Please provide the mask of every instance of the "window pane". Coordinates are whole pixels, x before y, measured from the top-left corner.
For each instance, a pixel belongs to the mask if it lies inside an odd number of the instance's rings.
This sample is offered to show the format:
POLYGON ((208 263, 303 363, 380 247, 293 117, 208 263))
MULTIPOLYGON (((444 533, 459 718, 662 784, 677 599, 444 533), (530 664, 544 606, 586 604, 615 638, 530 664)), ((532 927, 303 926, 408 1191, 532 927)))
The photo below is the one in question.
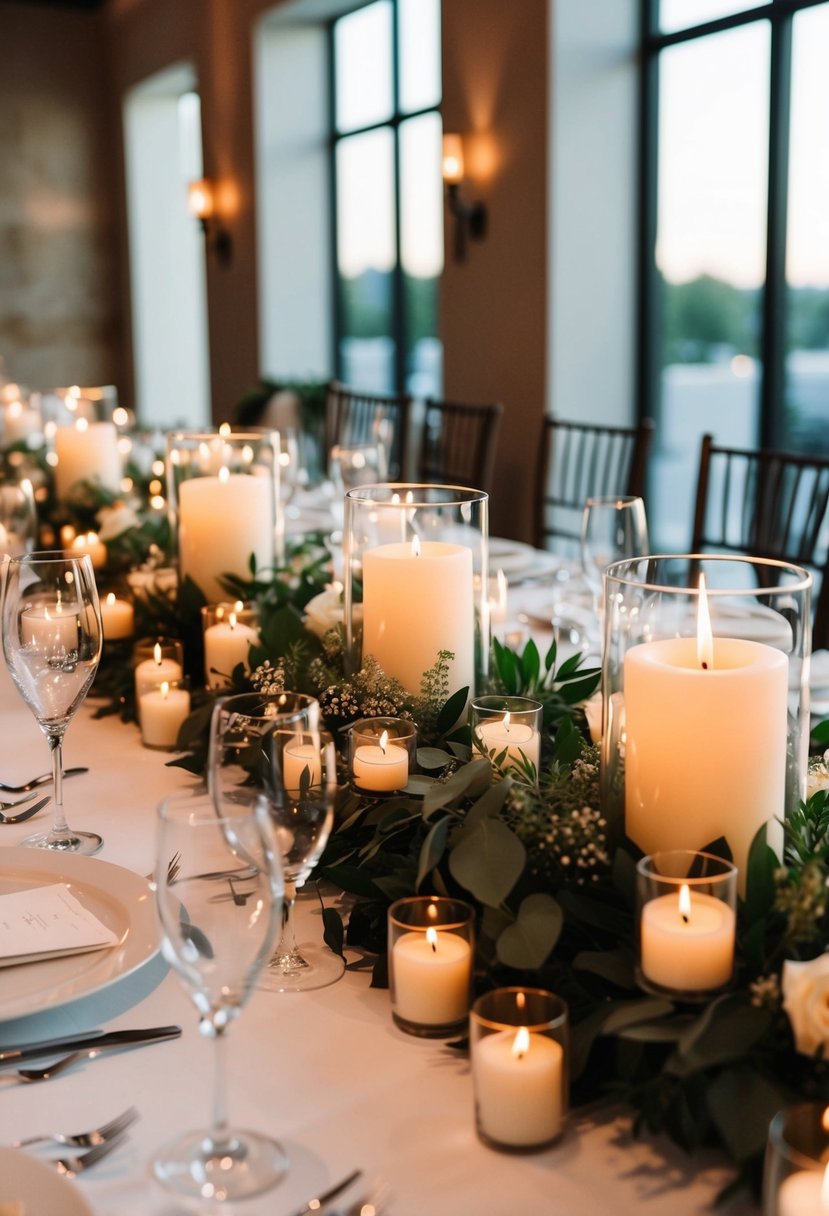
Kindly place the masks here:
POLYGON ((398 0, 398 33, 400 84, 400 110, 407 113, 440 104, 441 95, 440 0, 398 0))
POLYGON ((690 28, 706 22, 742 12, 757 6, 763 0, 661 0, 659 7, 659 30, 664 33, 669 33, 690 28))
POLYGON ((712 431, 721 443, 752 446, 757 439, 760 371, 756 361, 761 319, 761 288, 765 275, 765 241, 768 121, 769 32, 766 21, 666 49, 660 57, 658 225, 656 255, 662 303, 657 341, 662 377, 657 436, 659 446, 650 501, 657 543, 664 549, 686 546, 690 540, 692 503, 699 438, 704 431, 712 431))
POLYGON ((406 305, 405 309, 406 389, 418 396, 439 395, 441 382, 442 348, 438 338, 438 283, 443 264, 443 206, 441 172, 441 150, 442 124, 436 112, 403 122, 400 127, 401 217, 401 261, 406 305))
POLYGON ((781 447, 829 454, 829 273, 829 78, 825 69, 829 56, 829 6, 798 13, 794 20, 787 251, 786 376, 781 447))
POLYGON ((337 197, 338 284, 342 324, 340 348, 342 379, 367 390, 384 391, 394 388, 394 350, 393 269, 396 259, 393 136, 390 127, 343 139, 337 146, 336 161, 337 197))
POLYGON ((341 19, 334 25, 334 66, 336 85, 335 120, 338 131, 353 130, 389 119, 393 110, 392 39, 392 9, 390 0, 378 1, 341 19))

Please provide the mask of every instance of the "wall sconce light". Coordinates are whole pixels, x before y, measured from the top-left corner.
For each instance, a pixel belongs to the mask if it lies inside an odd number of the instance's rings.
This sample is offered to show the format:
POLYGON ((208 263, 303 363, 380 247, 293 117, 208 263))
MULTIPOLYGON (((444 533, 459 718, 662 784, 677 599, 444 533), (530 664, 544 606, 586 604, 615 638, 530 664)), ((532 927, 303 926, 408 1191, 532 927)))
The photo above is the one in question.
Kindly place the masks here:
POLYGON ((209 179, 192 180, 188 185, 188 210, 199 222, 205 237, 207 248, 214 250, 219 261, 225 265, 230 262, 232 255, 232 239, 230 233, 223 226, 217 216, 214 187, 209 179))
POLYGON ((483 201, 467 202, 460 197, 460 186, 464 178, 464 156, 462 135, 456 134, 444 134, 442 150, 442 175, 446 187, 447 199, 450 211, 455 218, 454 257, 455 261, 464 261, 466 256, 467 238, 481 240, 486 235, 487 225, 487 211, 483 201))

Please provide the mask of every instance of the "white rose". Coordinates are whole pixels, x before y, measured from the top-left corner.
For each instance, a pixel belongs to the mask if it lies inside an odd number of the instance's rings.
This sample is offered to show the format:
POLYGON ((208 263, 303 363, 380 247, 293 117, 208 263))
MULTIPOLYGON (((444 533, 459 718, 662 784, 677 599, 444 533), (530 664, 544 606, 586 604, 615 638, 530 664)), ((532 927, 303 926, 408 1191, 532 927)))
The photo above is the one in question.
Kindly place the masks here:
POLYGON ((784 961, 782 975, 783 1006, 788 1016, 794 1034, 797 1051, 813 1057, 822 1046, 825 1055, 829 1045, 829 954, 825 953, 815 959, 807 962, 784 961))
POLYGON ((135 511, 130 506, 120 502, 112 506, 104 506, 97 512, 97 519, 99 524, 98 533, 100 540, 105 541, 113 539, 130 530, 139 527, 141 522, 135 511))
POLYGON ((329 629, 344 621, 344 611, 342 601, 342 595, 343 589, 341 584, 335 582, 327 586, 325 590, 310 600, 305 607, 305 626, 318 637, 322 638, 329 629))
POLYGON ((829 789, 829 750, 827 750, 821 760, 813 760, 810 764, 807 774, 806 797, 807 801, 815 793, 820 790, 829 789))

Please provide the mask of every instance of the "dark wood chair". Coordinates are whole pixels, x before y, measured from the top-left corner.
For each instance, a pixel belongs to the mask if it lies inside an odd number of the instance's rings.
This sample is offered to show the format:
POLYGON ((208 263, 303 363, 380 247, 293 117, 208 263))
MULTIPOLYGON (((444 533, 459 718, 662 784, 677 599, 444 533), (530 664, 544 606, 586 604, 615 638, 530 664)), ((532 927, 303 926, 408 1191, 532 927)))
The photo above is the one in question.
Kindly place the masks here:
POLYGON ((346 386, 337 381, 331 381, 327 387, 324 444, 326 462, 334 444, 351 445, 382 440, 386 447, 389 477, 396 480, 406 475, 411 398, 408 394, 386 395, 363 392, 346 386))
POLYGON ((570 556, 578 551, 582 511, 586 499, 591 496, 630 495, 644 496, 648 455, 653 433, 653 423, 649 418, 632 427, 581 423, 548 416, 543 420, 537 459, 535 499, 535 543, 538 548, 550 548, 570 556))
POLYGON ((701 444, 692 540, 692 552, 732 552, 787 561, 805 567, 816 577, 813 595, 813 649, 829 647, 829 458, 767 449, 751 450, 717 446, 712 435, 704 434, 701 444))
POLYGON ((419 480, 432 483, 454 484, 490 492, 495 462, 497 439, 503 408, 499 403, 473 405, 455 402, 427 399, 425 408, 416 475, 419 480))

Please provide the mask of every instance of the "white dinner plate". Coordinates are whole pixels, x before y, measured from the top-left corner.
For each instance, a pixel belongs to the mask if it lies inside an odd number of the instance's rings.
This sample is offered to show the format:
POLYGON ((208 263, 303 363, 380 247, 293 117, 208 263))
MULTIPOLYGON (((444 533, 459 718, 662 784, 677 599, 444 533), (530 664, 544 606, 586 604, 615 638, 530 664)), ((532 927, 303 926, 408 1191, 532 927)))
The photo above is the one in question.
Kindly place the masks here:
POLYGON ((23 1203, 26 1216, 92 1216, 92 1210, 74 1184, 58 1173, 53 1166, 19 1150, 8 1148, 0 1148, 0 1201, 6 1202, 16 1200, 23 1203))
POLYGON ((159 948, 152 890, 146 879, 122 867, 91 857, 68 855, 29 848, 0 848, 0 895, 59 882, 65 883, 76 898, 118 937, 118 944, 107 949, 4 968, 0 990, 0 1020, 21 1017, 52 1008, 103 989, 132 972, 155 955, 159 948))
POLYGON ((506 577, 524 571, 535 563, 539 553, 532 545, 506 538, 490 537, 488 541, 490 574, 494 574, 498 569, 502 569, 506 577))

